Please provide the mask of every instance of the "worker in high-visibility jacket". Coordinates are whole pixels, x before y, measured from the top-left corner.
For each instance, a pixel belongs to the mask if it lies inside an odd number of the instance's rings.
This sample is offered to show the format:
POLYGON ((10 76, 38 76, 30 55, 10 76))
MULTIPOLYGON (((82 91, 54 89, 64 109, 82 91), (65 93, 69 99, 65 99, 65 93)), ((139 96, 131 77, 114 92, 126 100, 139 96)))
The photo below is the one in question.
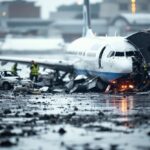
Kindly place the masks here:
POLYGON ((32 62, 30 69, 30 79, 36 82, 38 81, 39 69, 39 67, 37 63, 33 61, 32 62))
POLYGON ((17 76, 18 75, 17 71, 21 69, 18 69, 17 67, 17 63, 16 63, 12 66, 11 71, 12 73, 17 76))
POLYGON ((144 76, 143 80, 144 80, 147 79, 145 80, 149 79, 148 68, 148 64, 144 64, 143 69, 143 76, 144 76))

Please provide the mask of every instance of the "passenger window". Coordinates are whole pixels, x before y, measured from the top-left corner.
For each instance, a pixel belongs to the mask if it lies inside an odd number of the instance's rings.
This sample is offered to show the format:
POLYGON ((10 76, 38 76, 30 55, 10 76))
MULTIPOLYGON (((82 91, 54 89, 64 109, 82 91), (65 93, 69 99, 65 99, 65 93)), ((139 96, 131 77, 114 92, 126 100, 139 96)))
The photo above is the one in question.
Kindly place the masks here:
POLYGON ((115 55, 117 57, 123 57, 124 56, 124 52, 116 52, 115 55))

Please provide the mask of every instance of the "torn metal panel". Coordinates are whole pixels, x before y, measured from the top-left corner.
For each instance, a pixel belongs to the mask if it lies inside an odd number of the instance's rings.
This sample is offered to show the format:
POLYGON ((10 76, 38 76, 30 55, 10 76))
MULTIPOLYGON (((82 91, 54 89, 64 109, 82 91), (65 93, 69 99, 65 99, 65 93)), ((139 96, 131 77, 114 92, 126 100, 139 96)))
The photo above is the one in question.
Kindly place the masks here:
POLYGON ((136 47, 138 47, 143 56, 144 56, 146 63, 150 64, 150 31, 146 31, 144 32, 140 32, 130 35, 132 36, 130 36, 126 38, 130 41, 129 42, 133 43, 136 47))

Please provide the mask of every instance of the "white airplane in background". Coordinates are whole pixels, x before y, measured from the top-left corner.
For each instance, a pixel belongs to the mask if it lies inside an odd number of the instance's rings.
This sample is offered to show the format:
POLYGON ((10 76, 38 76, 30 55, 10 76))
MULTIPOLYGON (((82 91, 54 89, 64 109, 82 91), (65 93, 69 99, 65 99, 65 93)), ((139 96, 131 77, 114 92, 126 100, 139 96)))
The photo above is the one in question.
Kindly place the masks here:
POLYGON ((144 59, 139 50, 131 43, 126 39, 128 38, 120 37, 103 37, 94 35, 91 28, 90 15, 90 11, 89 0, 84 0, 83 10, 84 20, 84 24, 83 37, 80 38, 74 41, 70 44, 67 47, 67 53, 68 53, 73 56, 69 62, 65 61, 55 61, 47 60, 47 61, 40 59, 38 60, 34 59, 20 58, 0 57, 1 62, 2 61, 7 61, 23 63, 31 63, 31 59, 35 61, 40 65, 46 66, 50 68, 55 70, 68 72, 72 73, 74 76, 81 75, 86 75, 87 77, 94 78, 96 77, 101 79, 102 81, 109 82, 119 79, 127 75, 129 75, 133 72, 139 68, 138 64, 134 61, 139 60, 141 61, 141 65, 144 60, 144 59))

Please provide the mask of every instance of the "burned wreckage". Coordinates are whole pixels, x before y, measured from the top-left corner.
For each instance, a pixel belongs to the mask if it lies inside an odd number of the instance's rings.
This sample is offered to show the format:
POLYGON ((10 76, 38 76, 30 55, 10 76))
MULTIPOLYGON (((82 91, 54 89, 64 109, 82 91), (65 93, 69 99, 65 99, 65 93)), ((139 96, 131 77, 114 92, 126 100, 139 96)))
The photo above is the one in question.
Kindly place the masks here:
MULTIPOLYGON (((150 89, 150 31, 142 31, 144 32, 139 32, 127 37, 128 42, 135 46, 138 51, 128 51, 123 53, 125 54, 118 53, 118 55, 128 57, 132 57, 132 67, 133 69, 131 73, 123 76, 122 77, 115 80, 111 80, 110 82, 106 82, 97 77, 92 79, 83 81, 84 80, 78 81, 74 81, 75 85, 71 91, 85 90, 88 91, 99 91, 107 93, 115 93, 138 92, 149 91, 150 89)), ((114 52, 114 56, 117 55, 117 51, 116 54, 114 52)))
MULTIPOLYGON (((68 92, 78 92, 95 91, 109 93, 131 92, 133 92, 146 91, 150 89, 150 78, 149 74, 150 68, 150 31, 145 31, 147 32, 139 32, 127 37, 128 42, 135 46, 138 51, 128 51, 123 54, 120 53, 121 56, 130 57, 132 58, 132 67, 133 69, 131 73, 123 76, 122 77, 115 80, 111 80, 110 82, 107 82, 98 77, 91 77, 86 78, 85 76, 76 76, 75 73, 71 72, 70 76, 71 76, 69 83, 65 83, 65 90, 68 92)), ((60 76, 59 77, 57 73, 57 78, 56 83, 64 83, 63 79, 67 73, 63 74, 65 75, 60 76)), ((117 55, 117 51, 116 54, 114 52, 113 56, 117 55)))
MULTIPOLYGON (((126 37, 106 37, 96 36, 91 29, 90 8, 89 0, 84 0, 83 9, 83 19, 84 21, 82 37, 75 40, 66 46, 67 60, 56 61, 40 59, 17 58, 7 57, 0 57, 0 61, 14 62, 26 64, 31 64, 32 59, 40 66, 46 67, 56 71, 50 78, 49 83, 50 91, 57 91, 57 86, 62 87, 63 91, 69 92, 70 93, 78 91, 97 91, 109 93, 114 92, 130 92, 137 91, 148 90, 150 85, 148 69, 149 69, 150 59, 150 35, 149 31, 135 33, 130 36, 126 37), (69 81, 65 82, 65 78, 68 76, 69 81)), ((35 86, 39 86, 38 84, 35 86)))
MULTIPOLYGON (((70 93, 77 92, 87 92, 92 91, 110 93, 119 93, 130 92, 145 91, 149 90, 150 86, 149 68, 150 64, 150 34, 147 30, 147 32, 139 32, 132 35, 127 38, 127 41, 136 47, 137 51, 127 51, 115 52, 111 53, 111 59, 116 59, 114 58, 120 56, 120 60, 124 57, 130 57, 132 61, 132 71, 130 74, 126 74, 122 76, 119 78, 107 81, 109 80, 104 80, 98 76, 90 76, 90 72, 87 77, 85 74, 79 74, 75 69, 73 64, 69 64, 69 66, 67 62, 60 61, 56 63, 56 61, 52 63, 46 63, 42 61, 38 61, 38 65, 52 69, 54 71, 44 76, 41 75, 39 78, 39 81, 33 84, 33 88, 41 89, 41 91, 58 92, 66 92, 70 93), (46 88, 43 91, 43 87, 48 87, 46 88)), ((5 58, 1 57, 0 60, 2 62, 5 64, 7 62, 15 62, 27 64, 29 64, 32 62, 29 60, 19 60, 11 58, 5 58)), ((80 61, 78 59, 78 65, 80 65, 80 61)), ((101 59, 101 56, 99 56, 98 59, 101 59)), ((122 63, 126 63, 123 60, 122 63)), ((102 66, 102 61, 101 64, 102 66)))

